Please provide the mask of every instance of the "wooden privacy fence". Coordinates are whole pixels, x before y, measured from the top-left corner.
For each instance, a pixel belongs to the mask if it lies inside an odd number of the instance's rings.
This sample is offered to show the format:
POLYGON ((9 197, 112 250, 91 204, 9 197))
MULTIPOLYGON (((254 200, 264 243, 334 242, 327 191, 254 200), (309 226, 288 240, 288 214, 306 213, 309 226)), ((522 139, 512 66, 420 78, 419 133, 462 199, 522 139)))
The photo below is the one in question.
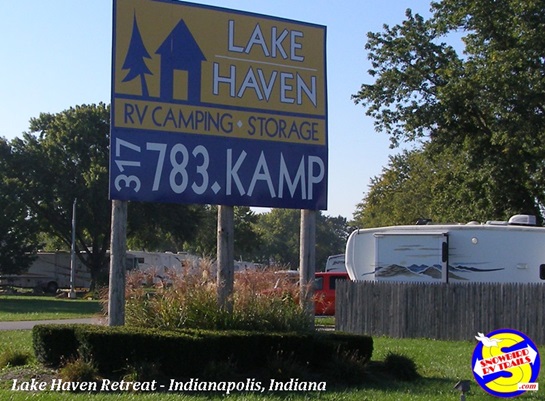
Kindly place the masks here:
POLYGON ((336 330, 367 335, 382 335, 398 338, 428 338, 448 340, 473 340, 478 331, 485 334, 497 329, 510 328, 523 332, 538 344, 545 344, 545 284, 538 284, 454 283, 456 284, 378 282, 364 281, 354 282, 348 281, 336 283, 336 330))

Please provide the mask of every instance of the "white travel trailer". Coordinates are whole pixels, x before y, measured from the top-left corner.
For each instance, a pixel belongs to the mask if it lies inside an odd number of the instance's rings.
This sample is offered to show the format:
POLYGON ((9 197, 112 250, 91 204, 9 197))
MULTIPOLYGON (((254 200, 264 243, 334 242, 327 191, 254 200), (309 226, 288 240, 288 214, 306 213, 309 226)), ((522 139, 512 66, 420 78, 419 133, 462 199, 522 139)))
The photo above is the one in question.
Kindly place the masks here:
POLYGON ((138 269, 145 272, 152 272, 157 279, 165 281, 170 273, 175 273, 180 274, 188 269, 192 270, 198 267, 199 258, 186 252, 172 253, 174 252, 158 252, 138 251, 130 250, 129 253, 136 258, 138 269))
POLYGON ((333 255, 329 256, 326 263, 325 272, 346 272, 345 259, 345 254, 336 254, 338 255, 333 255))
POLYGON ((467 224, 396 226, 355 230, 350 236, 347 242, 345 260, 348 273, 352 280, 371 280, 413 282, 459 282, 542 283, 545 278, 545 227, 535 227, 535 216, 515 215, 508 222, 498 221, 490 221, 484 224, 473 222, 467 224))

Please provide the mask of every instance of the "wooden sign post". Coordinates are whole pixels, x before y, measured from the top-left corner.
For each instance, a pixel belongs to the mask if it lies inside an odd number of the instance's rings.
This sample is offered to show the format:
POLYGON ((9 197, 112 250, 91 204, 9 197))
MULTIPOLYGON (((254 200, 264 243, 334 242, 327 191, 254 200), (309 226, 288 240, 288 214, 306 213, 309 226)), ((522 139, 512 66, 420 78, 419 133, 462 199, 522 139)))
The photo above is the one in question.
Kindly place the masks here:
POLYGON ((233 306, 232 301, 232 297, 234 282, 234 206, 218 206, 217 259, 217 289, 218 307, 225 310, 232 312, 233 306))
POLYGON ((124 325, 125 319, 125 279, 126 239, 127 217, 128 201, 112 200, 112 207, 111 237, 110 252, 110 264, 109 287, 108 318, 108 326, 117 326, 124 325))
POLYGON ((316 227, 316 211, 308 210, 301 210, 300 235, 300 299, 301 305, 308 314, 312 321, 312 327, 314 327, 314 303, 313 299, 314 291, 315 261, 316 227))

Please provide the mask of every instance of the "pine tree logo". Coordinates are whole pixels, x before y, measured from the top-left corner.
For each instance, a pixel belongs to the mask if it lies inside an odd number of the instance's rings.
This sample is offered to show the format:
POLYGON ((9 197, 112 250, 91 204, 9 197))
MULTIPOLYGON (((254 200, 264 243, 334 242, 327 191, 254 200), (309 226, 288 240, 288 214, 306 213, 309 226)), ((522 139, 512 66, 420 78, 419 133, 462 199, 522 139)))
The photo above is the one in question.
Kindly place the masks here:
POLYGON ((126 82, 131 81, 140 76, 143 97, 149 97, 145 74, 153 75, 146 64, 146 59, 151 59, 151 58, 143 42, 138 26, 136 15, 134 15, 133 25, 130 43, 124 63, 122 67, 123 70, 129 70, 122 82, 126 82))

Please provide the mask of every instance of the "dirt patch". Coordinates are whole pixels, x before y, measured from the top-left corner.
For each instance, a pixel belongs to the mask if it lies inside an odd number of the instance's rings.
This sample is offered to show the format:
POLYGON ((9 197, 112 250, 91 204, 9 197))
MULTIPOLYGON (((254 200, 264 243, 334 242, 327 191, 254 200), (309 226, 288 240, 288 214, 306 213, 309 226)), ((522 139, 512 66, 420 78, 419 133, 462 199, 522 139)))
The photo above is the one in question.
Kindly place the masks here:
POLYGON ((55 370, 46 368, 39 366, 25 366, 21 367, 7 368, 0 370, 0 388, 7 389, 11 389, 15 379, 19 382, 28 381, 32 379, 41 382, 51 382, 51 380, 58 377, 58 372, 55 370))

